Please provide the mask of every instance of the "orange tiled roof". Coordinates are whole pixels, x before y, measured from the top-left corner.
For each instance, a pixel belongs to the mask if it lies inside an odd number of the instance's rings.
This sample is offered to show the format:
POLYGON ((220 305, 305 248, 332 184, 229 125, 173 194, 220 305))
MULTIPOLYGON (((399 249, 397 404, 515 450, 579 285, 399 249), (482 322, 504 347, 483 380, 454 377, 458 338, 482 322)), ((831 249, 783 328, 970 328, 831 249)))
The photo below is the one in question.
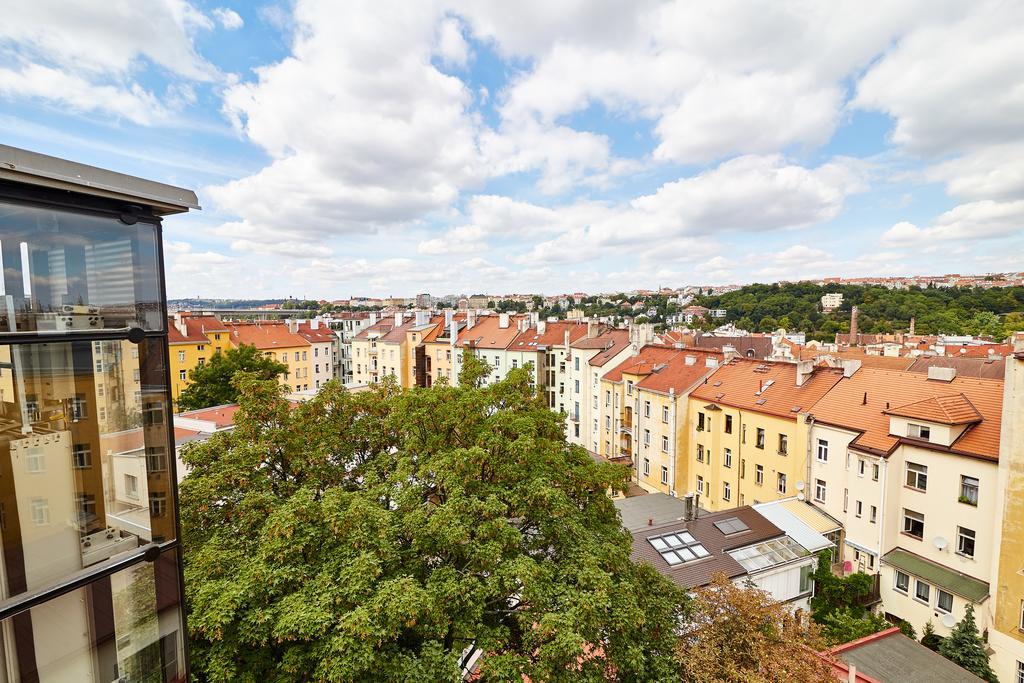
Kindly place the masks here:
POLYGON ((394 324, 394 318, 382 320, 359 331, 353 338, 353 340, 366 340, 372 338, 378 338, 390 331, 394 324))
POLYGON ((509 350, 524 351, 536 350, 540 346, 550 347, 565 344, 565 333, 568 332, 570 345, 575 341, 585 337, 587 332, 587 325, 583 323, 561 321, 559 322, 547 322, 545 331, 542 335, 535 326, 520 332, 509 346, 509 350))
POLYGON ((311 323, 306 322, 299 325, 297 333, 311 343, 333 343, 336 338, 335 334, 323 324, 316 329, 312 329, 311 323))
POLYGON ((515 317, 510 316, 508 327, 503 328, 499 326, 500 318, 496 315, 480 316, 473 327, 464 328, 459 335, 457 346, 464 347, 471 345, 475 348, 498 349, 507 349, 519 333, 515 317))
POLYGON ((681 351, 669 346, 659 345, 645 345, 636 354, 627 358, 607 373, 603 379, 612 382, 621 382, 624 374, 640 376, 646 376, 653 372, 655 367, 666 363, 681 351))
POLYGON ((706 382, 691 393, 692 397, 743 409, 795 420, 798 412, 808 412, 842 377, 842 370, 816 367, 801 387, 796 385, 796 364, 736 358, 718 368, 706 382))
POLYGON ((201 333, 218 332, 227 332, 228 328, 220 319, 213 315, 188 315, 182 314, 181 319, 188 325, 190 330, 197 325, 201 333))
POLYGON ((585 349, 601 349, 587 363, 593 367, 602 367, 626 348, 630 342, 628 330, 612 329, 603 332, 592 338, 582 338, 571 344, 572 348, 585 349))
POLYGON ((1003 389, 1002 380, 961 377, 956 377, 950 382, 929 380, 926 373, 906 372, 861 367, 853 376, 845 378, 814 406, 812 412, 817 421, 849 429, 862 433, 851 443, 852 447, 888 454, 900 443, 901 437, 889 434, 891 404, 906 405, 937 397, 963 394, 981 416, 981 421, 971 424, 950 448, 954 452, 994 460, 998 459, 1003 389))
POLYGON ((712 372, 713 368, 707 366, 707 359, 712 358, 720 362, 725 357, 721 352, 689 349, 683 349, 676 352, 660 370, 656 370, 639 382, 638 387, 663 393, 669 393, 671 389, 677 395, 686 393, 706 375, 712 372))
POLYGON ((205 344, 210 341, 196 328, 185 325, 186 334, 183 334, 177 327, 173 318, 168 318, 167 324, 168 334, 168 344, 196 343, 205 344))
POLYGON ((235 404, 228 404, 206 408, 183 412, 179 416, 193 419, 212 422, 219 428, 224 428, 233 425, 235 415, 239 409, 239 405, 235 404))
POLYGON ((975 407, 963 393, 953 395, 935 396, 899 406, 885 412, 890 415, 910 418, 951 425, 961 425, 981 421, 982 417, 975 407))
POLYGON ((227 326, 230 328, 231 340, 235 345, 247 344, 262 350, 293 347, 310 346, 310 342, 298 334, 290 332, 287 325, 283 323, 231 323, 227 326))
POLYGON ((406 321, 400 326, 394 326, 384 335, 378 340, 383 343, 402 343, 406 341, 406 332, 416 327, 415 319, 406 321))

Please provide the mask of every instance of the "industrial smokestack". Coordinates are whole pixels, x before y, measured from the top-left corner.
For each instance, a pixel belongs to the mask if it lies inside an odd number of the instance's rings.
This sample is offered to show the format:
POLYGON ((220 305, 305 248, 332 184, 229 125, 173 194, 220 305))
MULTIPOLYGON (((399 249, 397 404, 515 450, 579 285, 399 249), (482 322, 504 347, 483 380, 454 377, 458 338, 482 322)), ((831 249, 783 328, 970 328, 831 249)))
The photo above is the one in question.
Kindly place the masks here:
POLYGON ((909 331, 909 336, 915 336, 916 328, 916 319, 912 316, 910 320, 909 331))
POLYGON ((854 304, 851 311, 850 334, 850 346, 858 345, 858 327, 857 329, 858 321, 858 307, 854 304))

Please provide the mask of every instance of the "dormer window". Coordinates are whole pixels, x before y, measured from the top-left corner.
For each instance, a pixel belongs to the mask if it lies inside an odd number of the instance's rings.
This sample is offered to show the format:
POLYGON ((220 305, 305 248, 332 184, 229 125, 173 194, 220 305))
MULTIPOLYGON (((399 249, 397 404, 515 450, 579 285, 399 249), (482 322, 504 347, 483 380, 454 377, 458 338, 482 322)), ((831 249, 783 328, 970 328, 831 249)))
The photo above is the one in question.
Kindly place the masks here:
POLYGON ((929 440, 930 436, 930 426, 910 423, 907 426, 908 432, 907 436, 924 440, 929 440))

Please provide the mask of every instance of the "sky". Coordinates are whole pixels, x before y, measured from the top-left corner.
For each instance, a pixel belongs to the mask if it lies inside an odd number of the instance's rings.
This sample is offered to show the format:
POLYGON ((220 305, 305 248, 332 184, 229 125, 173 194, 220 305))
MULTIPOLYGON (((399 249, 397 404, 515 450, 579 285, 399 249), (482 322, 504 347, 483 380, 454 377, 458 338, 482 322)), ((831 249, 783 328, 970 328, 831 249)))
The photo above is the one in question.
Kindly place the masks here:
POLYGON ((600 0, 365 1, 211 2, 196 0, 9 0, 0 27, 0 142, 194 189, 204 209, 164 220, 169 297, 332 298, 418 294, 606 291, 815 278, 997 272, 1024 269, 1024 2, 862 1, 675 2, 600 0))

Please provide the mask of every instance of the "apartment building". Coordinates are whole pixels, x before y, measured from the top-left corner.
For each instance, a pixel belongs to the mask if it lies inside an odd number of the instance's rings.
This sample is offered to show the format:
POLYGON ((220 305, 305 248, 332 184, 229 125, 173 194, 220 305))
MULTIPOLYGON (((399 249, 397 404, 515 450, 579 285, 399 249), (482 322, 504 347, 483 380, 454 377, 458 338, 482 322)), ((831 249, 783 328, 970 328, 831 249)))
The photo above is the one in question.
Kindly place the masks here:
POLYGON ((172 395, 176 401, 180 394, 191 382, 189 377, 191 370, 207 363, 214 353, 222 352, 231 346, 228 328, 217 317, 208 315, 196 316, 180 312, 168 319, 168 340, 170 351, 170 359, 172 395))
POLYGON ((492 367, 492 373, 483 379, 484 384, 492 383, 504 379, 509 370, 519 366, 519 356, 515 359, 508 358, 505 351, 522 330, 519 318, 505 314, 477 316, 474 310, 467 311, 466 326, 460 333, 456 343, 456 351, 454 359, 453 376, 457 378, 461 371, 464 354, 470 353, 474 354, 492 367))
POLYGON ((307 321, 288 321, 289 330, 307 341, 310 347, 308 366, 310 370, 310 391, 318 390, 329 381, 335 378, 336 356, 340 346, 338 336, 318 319, 314 319, 307 321))
POLYGON ((410 387, 414 385, 414 368, 409 356, 409 333, 417 326, 415 320, 403 312, 396 312, 394 316, 394 323, 389 331, 377 340, 378 347, 377 351, 379 366, 379 376, 377 381, 381 381, 385 377, 392 377, 401 387, 410 387))
POLYGON ((923 374, 861 367, 840 382, 812 407, 813 421, 809 446, 811 458, 807 498, 844 523, 846 537, 839 554, 847 569, 879 574, 884 612, 909 622, 919 632, 930 619, 938 634, 946 637, 968 604, 973 604, 981 630, 992 623, 991 572, 998 549, 997 540, 1001 501, 997 497, 1003 383, 999 380, 957 377, 953 369, 936 367, 923 374))
POLYGON ((808 477, 808 412, 843 376, 843 370, 813 366, 813 362, 777 363, 735 358, 721 366, 689 396, 687 426, 690 434, 687 490, 702 492, 701 505, 712 511, 786 498, 805 490, 808 477))
POLYGON ((506 348, 504 361, 506 368, 533 366, 533 382, 544 391, 548 406, 558 412, 568 412, 566 407, 573 408, 567 384, 570 380, 569 357, 571 353, 571 344, 587 335, 588 325, 577 321, 536 321, 534 325, 527 325, 527 319, 519 319, 522 330, 506 348))
POLYGON ((460 332, 465 326, 465 314, 447 310, 441 320, 442 322, 424 335, 422 342, 424 361, 424 386, 431 386, 444 377, 451 386, 457 384, 457 376, 453 374, 456 351, 456 343, 460 332))
POLYGON ((644 490, 677 495, 677 482, 684 483, 687 477, 677 471, 685 468, 687 395, 718 367, 723 358, 722 354, 712 351, 674 348, 670 346, 647 345, 612 369, 602 379, 602 420, 599 425, 605 457, 632 464, 634 481, 644 490))
POLYGON ((426 340, 434 335, 435 331, 444 328, 444 316, 432 316, 429 311, 414 311, 414 325, 406 331, 405 356, 405 369, 406 373, 402 386, 411 387, 424 387, 429 386, 433 383, 428 381, 433 360, 427 353, 426 340))
POLYGON ((998 487, 993 497, 996 502, 996 531, 998 552, 994 551, 990 592, 994 611, 988 642, 993 651, 992 666, 1000 681, 1017 681, 1024 677, 1024 523, 1024 421, 1024 343, 1020 343, 1006 361, 1002 414, 1002 431, 1000 441, 998 487))
POLYGON ((129 673, 140 680, 187 680, 177 528, 177 491, 170 424, 171 392, 167 354, 168 333, 160 238, 161 217, 198 208, 196 196, 190 191, 0 145, 0 290, 7 305, 0 307, 0 499, 3 503, 0 530, 0 679, 28 681, 113 681, 129 673))
POLYGON ((393 318, 387 318, 365 328, 352 337, 352 383, 358 385, 366 385, 377 381, 380 373, 379 340, 385 335, 390 332, 395 322, 393 318))
POLYGON ((632 352, 629 331, 622 329, 599 330, 597 323, 589 323, 587 336, 572 343, 567 384, 569 397, 566 403, 568 415, 566 426, 568 440, 595 453, 599 452, 600 433, 597 426, 601 421, 600 406, 601 389, 600 380, 606 372, 618 365, 632 352))
POLYGON ((343 312, 334 314, 323 322, 334 332, 338 339, 337 352, 334 361, 333 375, 346 384, 353 382, 353 366, 352 339, 361 331, 377 322, 377 313, 359 312, 343 312))
POLYGON ((311 372, 312 344, 294 330, 296 326, 281 322, 232 322, 225 324, 230 331, 229 339, 233 346, 249 345, 254 346, 268 357, 273 358, 286 366, 287 370, 278 380, 291 392, 309 391, 313 381, 311 372))

